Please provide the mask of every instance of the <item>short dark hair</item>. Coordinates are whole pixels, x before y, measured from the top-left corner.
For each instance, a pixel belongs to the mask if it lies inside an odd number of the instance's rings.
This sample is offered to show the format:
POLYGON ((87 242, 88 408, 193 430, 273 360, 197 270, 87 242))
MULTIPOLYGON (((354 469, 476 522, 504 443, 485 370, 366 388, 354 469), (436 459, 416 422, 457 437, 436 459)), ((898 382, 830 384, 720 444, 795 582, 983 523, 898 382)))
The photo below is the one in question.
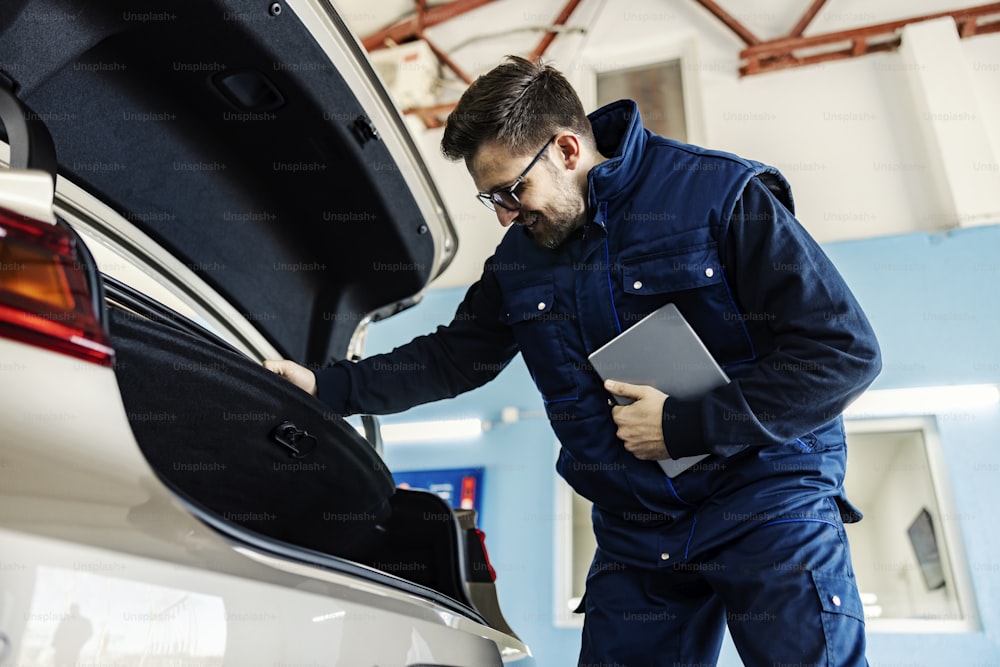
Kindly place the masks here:
POLYGON ((515 154, 528 154, 535 151, 556 132, 568 129, 584 138, 591 146, 594 142, 592 129, 578 95, 562 73, 541 61, 533 62, 521 57, 507 56, 503 63, 476 79, 462 96, 447 120, 441 146, 443 154, 450 160, 470 160, 483 144, 493 141, 504 143, 515 154))

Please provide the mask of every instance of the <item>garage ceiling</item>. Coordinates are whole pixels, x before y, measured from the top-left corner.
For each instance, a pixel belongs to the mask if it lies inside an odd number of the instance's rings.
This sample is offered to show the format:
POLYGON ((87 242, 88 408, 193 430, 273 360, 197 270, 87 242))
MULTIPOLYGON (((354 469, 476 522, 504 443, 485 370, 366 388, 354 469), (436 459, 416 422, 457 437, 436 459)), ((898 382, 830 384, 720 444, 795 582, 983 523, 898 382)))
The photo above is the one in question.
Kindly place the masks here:
MULTIPOLYGON (((852 5, 851 0, 728 0, 681 0, 699 6, 732 32, 742 45, 740 56, 743 61, 740 74, 748 75, 839 58, 854 57, 898 47, 898 30, 912 19, 953 16, 963 37, 1000 31, 1000 3, 970 5, 960 2, 933 2, 923 11, 914 1, 898 0, 881 3, 879 20, 864 22, 850 28, 829 32, 816 28, 821 12, 840 5, 852 5)), ((367 0, 338 0, 337 4, 348 22, 370 51, 426 34, 427 30, 440 26, 440 31, 449 31, 445 24, 498 0, 384 0, 374 9, 367 0)), ((542 53, 561 27, 581 4, 581 0, 539 0, 533 3, 533 12, 508 12, 505 24, 499 26, 491 19, 486 37, 514 33, 529 29, 549 29, 532 55, 542 53), (538 18, 551 16, 548 26, 538 18)), ((459 60, 440 48, 437 53, 443 64, 468 83, 469 77, 459 60)), ((877 16, 872 13, 857 13, 858 17, 877 16)))
MULTIPOLYGON (((857 56, 897 48, 899 25, 887 28, 883 25, 929 15, 954 13, 963 36, 1000 31, 1000 3, 974 5, 968 0, 888 0, 875 4, 861 0, 662 0, 663 9, 683 16, 705 39, 717 44, 731 44, 734 63, 740 62, 743 71, 732 74, 749 76, 758 71, 799 65, 810 58, 820 60, 857 56), (803 38, 820 39, 815 43, 802 43, 803 38), (858 17, 845 24, 841 16, 858 17), (821 38, 838 32, 836 40, 821 38), (872 25, 882 25, 882 29, 870 30, 872 25), (979 11, 968 14, 971 6, 979 11)), ((333 0, 345 20, 359 38, 374 49, 381 30, 416 16, 420 5, 429 16, 451 15, 445 21, 425 20, 419 27, 434 50, 435 80, 432 100, 408 105, 414 129, 438 127, 470 80, 490 69, 510 52, 528 56, 545 48, 546 34, 559 33, 558 16, 572 8, 568 32, 584 33, 596 23, 581 20, 581 16, 597 17, 596 26, 604 26, 600 17, 641 6, 647 9, 660 6, 652 0, 625 6, 625 0, 454 0, 447 2, 430 0, 333 0)), ((484 260, 501 236, 500 228, 479 217, 459 215, 456 221, 460 243, 459 260, 449 270, 445 286, 467 284, 477 278, 484 260)), ((450 184, 445 184, 443 194, 448 202, 450 184)))

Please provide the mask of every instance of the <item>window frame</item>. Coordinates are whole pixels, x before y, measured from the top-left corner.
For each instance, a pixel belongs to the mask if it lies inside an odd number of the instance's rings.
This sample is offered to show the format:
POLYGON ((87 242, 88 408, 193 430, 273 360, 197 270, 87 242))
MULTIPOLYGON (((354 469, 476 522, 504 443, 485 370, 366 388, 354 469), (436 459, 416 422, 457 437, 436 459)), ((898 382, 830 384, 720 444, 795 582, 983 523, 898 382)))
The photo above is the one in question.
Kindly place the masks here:
POLYGON ((680 66, 686 129, 686 141, 691 144, 704 145, 706 141, 706 129, 700 75, 705 66, 700 62, 697 37, 692 34, 683 34, 663 41, 644 41, 624 47, 590 47, 581 54, 581 66, 573 69, 570 78, 586 108, 597 110, 597 85, 598 75, 617 71, 648 67, 673 61, 679 61, 680 66))
POLYGON ((940 550, 946 582, 954 588, 956 600, 961 618, 954 619, 940 618, 866 618, 866 627, 868 633, 945 634, 978 632, 981 628, 977 603, 959 523, 962 516, 957 510, 949 479, 947 461, 942 447, 936 415, 927 415, 900 417, 845 418, 845 431, 849 444, 852 435, 873 435, 906 432, 921 432, 931 485, 936 504, 936 515, 933 511, 931 516, 945 518, 935 522, 934 527, 940 550))
MULTIPOLYGON (((553 579, 553 625, 558 628, 583 628, 584 614, 574 614, 569 604, 573 597, 573 580, 576 573, 574 567, 577 557, 574 551, 574 525, 575 521, 574 496, 580 497, 558 473, 554 473, 554 499, 555 509, 553 579)), ((559 441, 555 441, 555 449, 557 457, 560 448, 559 441)))

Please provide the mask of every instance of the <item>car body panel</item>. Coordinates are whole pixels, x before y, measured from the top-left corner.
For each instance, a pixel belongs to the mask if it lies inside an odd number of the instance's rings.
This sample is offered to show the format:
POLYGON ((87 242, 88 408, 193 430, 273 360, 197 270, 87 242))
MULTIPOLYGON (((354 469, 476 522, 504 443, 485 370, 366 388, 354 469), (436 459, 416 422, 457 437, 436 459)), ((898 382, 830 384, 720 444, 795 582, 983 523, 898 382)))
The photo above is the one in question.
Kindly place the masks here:
POLYGON ((60 645, 59 624, 69 620, 71 605, 92 624, 92 634, 80 648, 80 664, 148 665, 153 664, 241 665, 270 664, 307 664, 352 667, 362 664, 501 665, 497 645, 473 632, 454 632, 462 624, 446 614, 425 619, 379 607, 371 595, 303 577, 296 587, 226 576, 206 570, 19 533, 0 536, 5 546, 5 569, 0 570, 0 586, 7 594, 3 612, 15 622, 5 630, 24 638, 9 650, 17 666, 50 665, 47 656, 60 645))
MULTIPOLYGON (((82 615, 100 616, 107 632, 124 642, 120 654, 114 643, 86 644, 93 664, 141 664, 141 658, 163 650, 164 633, 182 633, 176 641, 191 642, 192 627, 225 629, 227 641, 205 640, 209 653, 162 657, 207 660, 196 664, 257 665, 246 656, 274 655, 274 661, 332 665, 381 664, 464 664, 473 655, 483 665, 499 664, 499 651, 510 661, 529 660, 530 653, 521 642, 411 592, 270 554, 259 548, 235 544, 198 520, 164 487, 141 454, 131 434, 112 369, 0 338, 0 357, 5 378, 17 382, 22 390, 0 401, 0 421, 6 425, 0 463, 0 627, 19 665, 41 664, 56 623, 68 615, 68 605, 76 602, 82 615), (138 623, 120 625, 120 616, 138 623), (167 630, 150 620, 166 621, 167 630)), ((174 414, 129 415, 132 419, 170 420, 174 414)))

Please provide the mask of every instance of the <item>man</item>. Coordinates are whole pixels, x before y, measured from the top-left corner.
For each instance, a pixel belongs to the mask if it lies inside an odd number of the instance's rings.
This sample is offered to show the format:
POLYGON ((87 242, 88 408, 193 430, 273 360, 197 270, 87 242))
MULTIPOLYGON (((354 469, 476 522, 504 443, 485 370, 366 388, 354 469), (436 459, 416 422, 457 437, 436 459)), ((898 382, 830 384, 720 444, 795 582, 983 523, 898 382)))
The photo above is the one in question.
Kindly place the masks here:
POLYGON ((74 603, 70 605, 68 614, 62 617, 55 631, 52 642, 52 646, 54 650, 53 663, 54 667, 74 667, 78 664, 78 660, 83 647, 93 635, 93 629, 90 620, 80 615, 78 605, 74 603))
POLYGON ((548 416, 562 446, 557 469, 576 491, 592 501, 598 549, 587 581, 581 665, 715 665, 726 623, 747 665, 865 665, 863 616, 842 522, 860 519, 841 488, 847 458, 840 412, 875 378, 881 366, 878 345, 864 314, 830 261, 793 216, 789 186, 777 171, 753 161, 664 139, 643 129, 635 103, 623 99, 586 116, 575 92, 559 71, 512 56, 471 85, 448 120, 441 147, 448 158, 464 160, 482 200, 509 230, 448 325, 384 355, 312 372, 286 361, 267 365, 343 413, 386 413, 461 393, 490 380, 520 351, 545 401, 548 416), (678 400, 649 387, 601 381, 586 356, 655 309, 671 301, 677 306, 733 381, 698 400, 678 400), (714 455, 672 479, 664 475, 656 460, 699 454, 714 455), (637 399, 631 405, 610 407, 610 393, 637 399), (392 368, 422 369, 393 375, 392 368))

